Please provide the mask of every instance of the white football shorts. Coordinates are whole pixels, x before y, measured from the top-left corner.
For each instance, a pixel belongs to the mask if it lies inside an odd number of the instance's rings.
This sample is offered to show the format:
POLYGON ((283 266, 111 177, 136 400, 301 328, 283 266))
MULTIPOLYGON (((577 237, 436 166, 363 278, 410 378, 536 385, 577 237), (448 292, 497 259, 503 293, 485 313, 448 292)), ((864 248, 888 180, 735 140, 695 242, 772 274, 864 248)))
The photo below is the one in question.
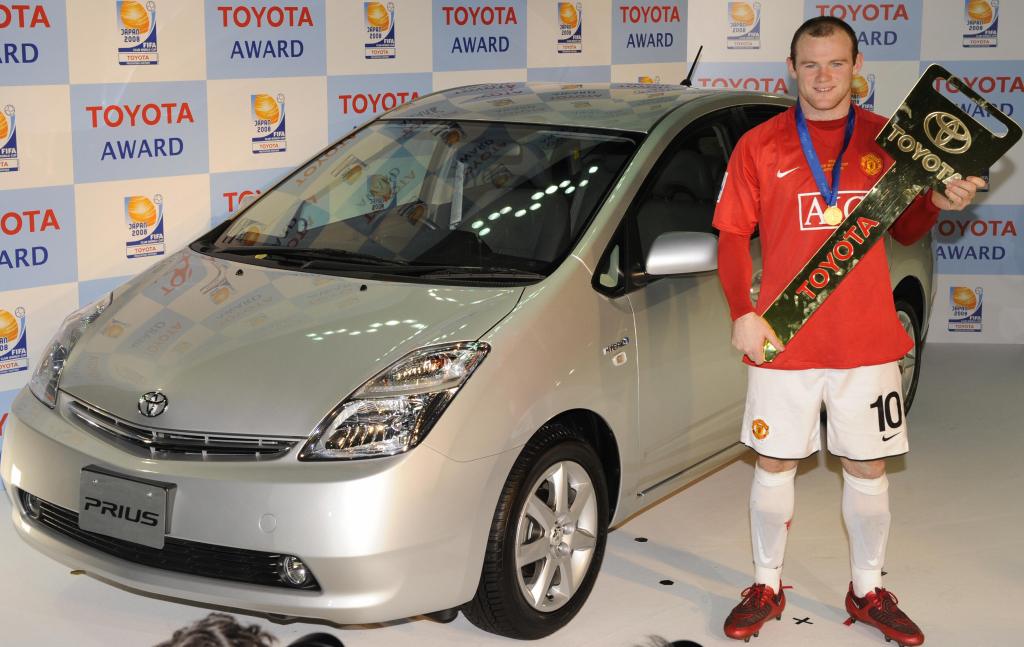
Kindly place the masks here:
POLYGON ((827 411, 827 449, 834 455, 855 460, 872 460, 906 453, 909 448, 902 394, 901 377, 897 362, 846 369, 781 370, 748 366, 748 387, 741 441, 761 455, 777 459, 798 460, 820 451, 820 410, 823 402, 827 411))

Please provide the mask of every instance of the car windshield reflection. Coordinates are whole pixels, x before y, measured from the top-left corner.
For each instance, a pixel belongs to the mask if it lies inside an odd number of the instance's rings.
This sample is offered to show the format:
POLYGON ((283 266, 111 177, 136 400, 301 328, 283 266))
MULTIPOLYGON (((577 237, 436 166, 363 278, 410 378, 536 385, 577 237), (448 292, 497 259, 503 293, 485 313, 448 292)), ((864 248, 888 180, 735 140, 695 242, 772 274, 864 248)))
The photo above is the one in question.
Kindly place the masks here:
POLYGON ((607 190, 637 146, 630 135, 503 123, 457 122, 382 121, 371 124, 324 152, 242 212, 220 235, 212 252, 265 259, 307 260, 299 269, 321 268, 327 265, 372 265, 374 273, 409 272, 409 267, 459 268, 459 272, 547 274, 564 258, 592 217, 607 190), (282 248, 309 252, 272 253, 282 248))

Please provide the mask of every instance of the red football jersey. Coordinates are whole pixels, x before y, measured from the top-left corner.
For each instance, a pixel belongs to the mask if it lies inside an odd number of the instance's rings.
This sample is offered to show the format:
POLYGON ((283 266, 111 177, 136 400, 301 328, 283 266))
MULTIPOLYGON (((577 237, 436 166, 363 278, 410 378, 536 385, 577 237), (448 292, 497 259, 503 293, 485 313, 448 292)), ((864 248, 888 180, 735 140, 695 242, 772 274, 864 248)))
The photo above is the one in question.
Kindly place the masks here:
MULTIPOLYGON (((824 217, 825 203, 805 159, 796 128, 795 109, 790 109, 747 132, 740 140, 730 160, 714 218, 714 226, 721 231, 748 236, 758 227, 763 257, 763 274, 756 312, 761 315, 836 228, 851 225, 845 218, 891 165, 892 160, 873 140, 888 120, 857 107, 853 136, 843 156, 837 206, 844 210, 844 221, 835 227, 827 224, 824 217)), ((764 366, 777 369, 846 368, 884 363, 901 358, 913 345, 896 316, 884 244, 876 244, 818 309, 774 361, 764 366)), ((808 122, 811 138, 828 182, 842 145, 846 116, 837 120, 808 122)), ((938 211, 929 200, 919 197, 900 218, 936 220, 938 211)))

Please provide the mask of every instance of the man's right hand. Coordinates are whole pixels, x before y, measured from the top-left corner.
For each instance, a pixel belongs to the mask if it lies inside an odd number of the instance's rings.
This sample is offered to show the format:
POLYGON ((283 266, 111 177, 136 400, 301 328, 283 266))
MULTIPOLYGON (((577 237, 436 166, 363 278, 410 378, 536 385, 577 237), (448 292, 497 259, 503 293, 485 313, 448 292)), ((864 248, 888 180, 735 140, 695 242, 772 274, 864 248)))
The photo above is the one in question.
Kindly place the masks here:
POLYGON ((780 352, 784 350, 785 346, 778 338, 766 320, 754 312, 750 312, 734 320, 732 328, 732 345, 752 360, 757 366, 765 363, 764 352, 764 343, 767 339, 780 352))

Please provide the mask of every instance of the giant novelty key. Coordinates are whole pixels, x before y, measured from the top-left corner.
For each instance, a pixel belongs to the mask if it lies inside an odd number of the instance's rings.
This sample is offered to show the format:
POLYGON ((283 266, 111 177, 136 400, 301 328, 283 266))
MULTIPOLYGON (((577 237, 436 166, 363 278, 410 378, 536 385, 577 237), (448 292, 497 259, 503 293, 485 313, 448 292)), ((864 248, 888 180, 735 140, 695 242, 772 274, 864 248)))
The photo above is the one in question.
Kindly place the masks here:
MULTIPOLYGON (((941 66, 932 65, 923 74, 897 111, 877 136, 876 141, 894 160, 893 164, 762 314, 783 343, 788 343, 868 251, 881 239, 888 228, 920 193, 928 189, 943 191, 948 180, 980 174, 1006 153, 1021 137, 1021 128, 1002 112, 941 66), (957 90, 1006 127, 1007 133, 998 136, 973 119, 935 88, 940 80, 957 90)), ((779 354, 771 343, 765 341, 765 359, 769 362, 779 354)))

